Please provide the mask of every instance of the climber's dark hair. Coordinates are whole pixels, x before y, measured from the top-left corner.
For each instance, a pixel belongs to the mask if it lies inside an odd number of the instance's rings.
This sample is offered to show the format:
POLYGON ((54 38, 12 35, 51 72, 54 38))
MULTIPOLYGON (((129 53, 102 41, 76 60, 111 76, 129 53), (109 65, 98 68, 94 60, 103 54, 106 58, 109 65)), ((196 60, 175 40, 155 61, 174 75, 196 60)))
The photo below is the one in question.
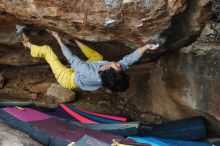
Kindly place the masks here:
POLYGON ((114 92, 122 92, 128 89, 129 85, 129 77, 128 75, 124 73, 124 71, 117 72, 115 69, 111 68, 110 69, 103 71, 99 71, 102 82, 103 87, 107 88, 113 91, 114 92))

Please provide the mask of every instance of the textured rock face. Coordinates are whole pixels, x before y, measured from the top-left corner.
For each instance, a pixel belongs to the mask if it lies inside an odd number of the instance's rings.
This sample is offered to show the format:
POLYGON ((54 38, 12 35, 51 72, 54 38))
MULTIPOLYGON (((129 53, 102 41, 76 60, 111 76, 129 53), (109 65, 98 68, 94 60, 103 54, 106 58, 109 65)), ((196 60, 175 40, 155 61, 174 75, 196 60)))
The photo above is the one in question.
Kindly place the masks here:
POLYGON ((57 99, 57 101, 61 103, 73 101, 75 100, 75 92, 71 90, 64 88, 60 85, 58 84, 53 84, 55 83, 51 84, 52 85, 48 88, 47 93, 48 96, 51 96, 57 99))
POLYGON ((173 56, 175 54, 170 55, 166 55, 161 58, 156 68, 152 70, 151 74, 151 78, 149 82, 150 90, 150 94, 149 96, 153 98, 152 100, 158 99, 160 102, 153 101, 152 109, 158 112, 158 108, 161 107, 161 113, 171 118, 178 118, 189 114, 180 110, 189 109, 191 114, 207 114, 214 117, 219 120, 219 100, 220 94, 219 90, 220 84, 219 55, 220 57, 219 46, 215 46, 196 45, 195 44, 189 47, 181 49, 179 53, 173 56), (171 106, 171 103, 175 104, 177 106, 171 106), (172 110, 173 107, 176 110, 172 110), (165 104, 167 102, 167 107, 165 104), (204 51, 203 49, 207 49, 204 51), (166 101, 172 102, 170 103, 166 101))
POLYGON ((13 146, 11 145, 16 146, 42 146, 42 145, 29 138, 28 136, 8 126, 2 122, 0 120, 0 145, 3 146, 13 146))
POLYGON ((4 82, 4 78, 2 74, 0 74, 0 89, 3 88, 4 82))
POLYGON ((183 12, 187 6, 187 0, 111 0, 88 0, 90 1, 82 0, 81 1, 75 0, 56 0, 52 1, 32 0, 15 0, 11 1, 3 0, 0 3, 0 14, 14 19, 20 20, 20 23, 24 23, 40 27, 49 28, 62 32, 71 38, 79 38, 85 40, 98 41, 115 40, 119 40, 123 42, 127 42, 137 46, 143 45, 151 36, 162 33, 165 30, 170 27, 173 15, 183 12))
POLYGON ((159 60, 149 72, 145 72, 145 76, 134 76, 136 83, 133 87, 135 89, 133 93, 129 91, 129 95, 132 97, 130 102, 134 103, 142 111, 153 113, 157 114, 172 120, 187 117, 198 115, 203 115, 208 119, 210 126, 209 128, 219 134, 220 110, 219 106, 220 102, 220 46, 219 42, 215 43, 211 42, 207 42, 207 35, 211 32, 209 28, 209 24, 207 24, 202 34, 198 40, 190 46, 183 48, 178 52, 168 53, 162 56, 159 60), (142 84, 144 82, 147 84, 142 84))

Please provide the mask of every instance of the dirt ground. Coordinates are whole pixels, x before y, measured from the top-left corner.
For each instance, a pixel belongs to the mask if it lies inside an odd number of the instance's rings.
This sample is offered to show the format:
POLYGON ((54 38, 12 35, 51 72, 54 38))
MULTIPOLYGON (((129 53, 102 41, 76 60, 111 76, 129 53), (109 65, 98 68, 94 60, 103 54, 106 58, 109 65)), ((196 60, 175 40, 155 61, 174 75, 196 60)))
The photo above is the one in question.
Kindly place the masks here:
MULTIPOLYGON (((52 83, 56 83, 56 80, 54 78, 48 65, 36 66, 8 66, 0 65, 0 71, 4 78, 4 84, 2 89, 0 89, 0 100, 5 101, 31 101, 35 102, 39 106, 53 107, 59 105, 54 98, 48 97, 46 93, 47 89, 45 85, 49 85, 52 83)), ((131 103, 123 96, 119 93, 112 93, 109 91, 104 89, 100 89, 100 90, 92 92, 79 91, 75 91, 76 93, 76 100, 69 103, 78 108, 85 109, 85 110, 97 112, 109 114, 120 115, 122 114, 126 116, 131 120, 141 120, 145 119, 146 121, 146 116, 148 116, 147 122, 161 122, 162 119, 158 116, 150 113, 144 113, 138 110, 138 109, 135 105, 131 103)))

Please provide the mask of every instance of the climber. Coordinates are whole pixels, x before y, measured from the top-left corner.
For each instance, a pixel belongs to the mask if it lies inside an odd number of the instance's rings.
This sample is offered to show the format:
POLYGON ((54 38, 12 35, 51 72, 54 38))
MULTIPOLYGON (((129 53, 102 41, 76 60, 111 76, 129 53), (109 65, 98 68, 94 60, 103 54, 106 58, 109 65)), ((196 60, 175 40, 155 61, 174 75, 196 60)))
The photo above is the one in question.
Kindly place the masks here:
POLYGON ((122 71, 126 69, 135 62, 139 60, 146 50, 152 50, 156 49, 160 45, 148 44, 137 49, 131 54, 126 56, 121 60, 117 62, 111 61, 113 62, 105 61, 103 60, 103 56, 86 45, 76 40, 75 41, 83 53, 87 56, 88 60, 84 61, 79 58, 71 52, 69 48, 61 41, 61 39, 57 33, 52 31, 47 31, 52 34, 58 42, 64 55, 68 61, 71 65, 71 68, 66 67, 60 62, 58 58, 49 46, 46 45, 42 46, 38 46, 31 43, 25 33, 22 33, 23 43, 25 46, 31 50, 31 56, 36 57, 44 58, 49 64, 59 84, 65 88, 72 89, 79 88, 83 90, 90 91, 96 90, 103 86, 104 87, 109 89, 115 92, 122 92, 126 90, 129 86, 129 77, 122 71))

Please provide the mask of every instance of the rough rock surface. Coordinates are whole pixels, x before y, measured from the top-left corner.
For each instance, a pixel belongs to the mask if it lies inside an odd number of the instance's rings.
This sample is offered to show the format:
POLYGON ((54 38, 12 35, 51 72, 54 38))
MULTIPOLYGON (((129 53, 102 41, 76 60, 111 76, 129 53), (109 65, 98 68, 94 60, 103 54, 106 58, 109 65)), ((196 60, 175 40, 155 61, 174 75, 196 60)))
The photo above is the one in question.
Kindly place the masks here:
POLYGON ((196 42, 189 46, 181 49, 177 52, 169 53, 163 55, 149 72, 146 72, 144 76, 135 76, 136 81, 132 91, 127 94, 131 97, 130 102, 136 105, 139 109, 141 111, 156 113, 170 120, 178 119, 198 115, 203 115, 209 120, 209 128, 219 134, 220 128, 218 123, 220 120, 219 107, 220 101, 219 97, 220 97, 220 45, 219 43, 207 42, 206 36, 211 32, 208 31, 209 25, 208 23, 201 36, 196 42))
POLYGON ((50 96, 56 98, 57 102, 63 103, 66 102, 74 101, 75 99, 75 92, 71 90, 64 88, 60 85, 56 83, 52 83, 50 87, 48 88, 47 92, 47 96, 50 96))
POLYGON ((3 88, 4 84, 4 78, 2 74, 0 74, 0 89, 3 88))
MULTIPOLYGON (((0 3, 0 12, 2 20, 8 19, 18 23, 23 23, 28 24, 33 27, 33 26, 52 29, 64 33, 66 37, 73 38, 77 38, 85 40, 94 41, 119 40, 123 42, 138 46, 145 44, 148 40, 148 39, 156 34, 160 34, 170 27, 173 16, 182 12, 186 9, 188 1, 186 0, 109 0, 88 0, 90 1, 82 0, 81 1, 75 0, 55 0, 51 1, 33 0, 15 0, 11 1, 3 0, 0 3)), ((193 21, 188 24, 187 27, 181 24, 184 28, 186 33, 190 31, 199 33, 198 32, 202 24, 206 18, 204 15, 201 19, 200 15, 204 12, 204 8, 209 0, 192 0, 190 1, 194 6, 187 15, 187 19, 192 19, 193 21)), ((186 19, 182 19, 182 23, 186 23, 186 19)), ((8 41, 5 38, 4 41, 8 41)))
POLYGON ((36 142, 30 138, 26 135, 8 126, 2 122, 0 120, 0 145, 3 146, 42 146, 42 145, 36 142))

